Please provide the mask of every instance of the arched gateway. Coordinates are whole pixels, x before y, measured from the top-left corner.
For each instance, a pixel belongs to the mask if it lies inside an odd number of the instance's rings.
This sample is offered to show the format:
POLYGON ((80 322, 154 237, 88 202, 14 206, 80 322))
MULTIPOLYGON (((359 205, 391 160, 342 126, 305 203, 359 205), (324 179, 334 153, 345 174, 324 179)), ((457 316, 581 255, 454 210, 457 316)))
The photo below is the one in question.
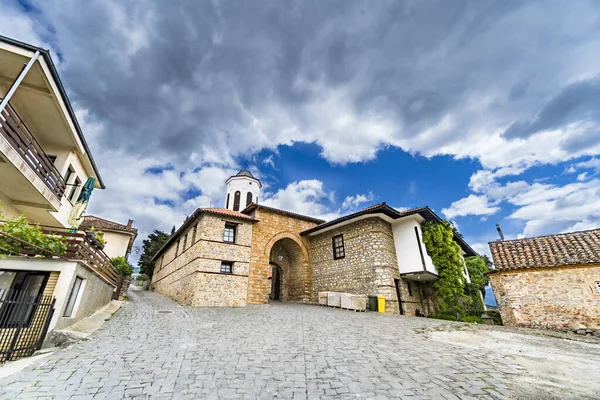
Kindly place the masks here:
POLYGON ((308 254, 304 245, 301 241, 292 234, 279 234, 274 237, 267 247, 270 267, 271 265, 269 300, 275 300, 288 301, 309 302, 311 298, 312 279, 308 258, 308 254))

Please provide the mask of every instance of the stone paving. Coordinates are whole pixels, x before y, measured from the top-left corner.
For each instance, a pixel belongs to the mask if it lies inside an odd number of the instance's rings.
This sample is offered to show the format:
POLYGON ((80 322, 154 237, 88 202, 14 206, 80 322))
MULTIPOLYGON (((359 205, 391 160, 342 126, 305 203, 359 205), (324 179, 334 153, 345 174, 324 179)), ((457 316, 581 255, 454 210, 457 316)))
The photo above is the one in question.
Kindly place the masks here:
POLYGON ((131 300, 98 331, 68 349, 57 351, 41 362, 0 381, 0 399, 117 399, 126 398, 187 399, 281 398, 308 399, 360 398, 381 399, 393 398, 412 399, 503 399, 510 396, 505 375, 519 373, 520 369, 509 359, 490 353, 456 346, 449 342, 432 341, 414 329, 441 325, 444 321, 369 313, 359 313, 316 306, 285 303, 239 308, 197 308, 183 307, 153 292, 130 292, 131 300))

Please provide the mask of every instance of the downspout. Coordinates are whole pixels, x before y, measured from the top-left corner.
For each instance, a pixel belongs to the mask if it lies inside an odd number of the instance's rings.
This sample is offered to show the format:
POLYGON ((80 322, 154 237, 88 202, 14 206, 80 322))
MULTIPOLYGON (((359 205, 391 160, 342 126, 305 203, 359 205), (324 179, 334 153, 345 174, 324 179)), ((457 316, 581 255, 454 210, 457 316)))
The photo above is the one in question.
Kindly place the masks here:
POLYGON ((20 84, 23 80, 37 59, 40 53, 39 51, 36 51, 32 57, 22 70, 21 72, 13 84, 0 104, 0 113, 3 111, 17 89, 20 84))

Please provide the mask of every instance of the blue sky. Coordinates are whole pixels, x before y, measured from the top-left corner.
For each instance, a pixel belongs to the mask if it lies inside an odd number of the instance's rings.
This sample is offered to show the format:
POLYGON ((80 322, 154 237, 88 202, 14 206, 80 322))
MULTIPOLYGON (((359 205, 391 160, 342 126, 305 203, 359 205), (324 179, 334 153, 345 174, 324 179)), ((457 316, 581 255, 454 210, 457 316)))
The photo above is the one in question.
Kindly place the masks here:
POLYGON ((384 200, 393 207, 429 206, 441 216, 453 221, 476 251, 488 253, 487 242, 497 238, 495 223, 500 223, 507 239, 600 227, 600 5, 594 1, 524 1, 514 2, 430 1, 318 1, 203 2, 193 1, 88 1, 85 5, 69 0, 26 1, 0 0, 1 34, 50 49, 108 189, 94 193, 89 212, 118 221, 134 219, 142 237, 154 229, 170 230, 198 207, 223 206, 224 180, 242 168, 248 168, 264 182, 263 203, 328 219, 384 200))

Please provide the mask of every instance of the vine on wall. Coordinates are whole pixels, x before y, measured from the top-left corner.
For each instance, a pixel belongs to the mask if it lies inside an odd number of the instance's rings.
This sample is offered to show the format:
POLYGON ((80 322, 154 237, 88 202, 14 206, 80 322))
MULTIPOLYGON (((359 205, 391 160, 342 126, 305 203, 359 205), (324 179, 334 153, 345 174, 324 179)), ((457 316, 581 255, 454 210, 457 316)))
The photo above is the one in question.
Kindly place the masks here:
POLYGON ((447 221, 435 222, 429 221, 422 224, 422 233, 427 252, 431 256, 433 263, 437 268, 440 279, 433 284, 438 298, 438 305, 441 313, 449 315, 463 314, 466 306, 471 303, 471 299, 465 295, 465 279, 463 273, 464 264, 461 255, 461 248, 454 240, 454 233, 452 225, 447 221))

